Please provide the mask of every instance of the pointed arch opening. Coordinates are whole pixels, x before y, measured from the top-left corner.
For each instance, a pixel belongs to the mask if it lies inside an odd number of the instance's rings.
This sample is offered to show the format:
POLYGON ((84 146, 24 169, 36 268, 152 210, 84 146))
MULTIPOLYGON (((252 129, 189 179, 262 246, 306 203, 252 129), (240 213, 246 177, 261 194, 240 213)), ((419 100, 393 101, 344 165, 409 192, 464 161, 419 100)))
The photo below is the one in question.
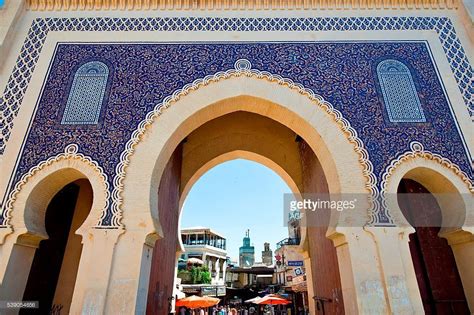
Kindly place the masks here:
MULTIPOLYGON (((184 168, 180 167, 183 157, 183 144, 191 133, 207 123, 224 116, 242 112, 263 116, 283 126, 292 132, 294 142, 297 134, 305 143, 305 149, 315 156, 313 160, 319 161, 317 165, 311 163, 313 174, 323 174, 327 180, 326 193, 366 193, 374 191, 372 168, 362 142, 358 139, 357 134, 337 110, 310 91, 289 82, 270 77, 242 76, 238 74, 207 81, 185 92, 178 92, 164 105, 148 115, 127 145, 127 152, 122 153, 123 161, 118 168, 120 172, 116 180, 124 188, 121 197, 122 221, 128 232, 121 236, 122 243, 118 242, 116 253, 123 253, 128 242, 138 242, 135 248, 137 261, 140 265, 139 280, 128 284, 126 289, 135 292, 148 292, 148 299, 142 294, 138 294, 134 305, 117 302, 112 308, 122 308, 144 312, 148 302, 153 303, 160 296, 170 296, 173 289, 169 281, 149 279, 152 262, 152 254, 157 253, 160 241, 168 249, 167 240, 171 242, 175 254, 178 246, 177 231, 181 186, 180 179, 184 168), (167 218, 171 213, 175 219, 167 218), (144 247, 138 240, 144 240, 144 247), (139 184, 142 189, 135 189, 139 184)), ((130 271, 115 263, 112 271, 111 294, 115 295, 115 288, 123 290, 119 279, 130 271)), ((334 245, 327 235, 343 233, 341 229, 329 231, 325 228, 317 237, 328 241, 335 260, 346 264, 343 268, 352 268, 347 260, 338 260, 334 245)), ((346 277, 347 289, 335 292, 350 292, 355 288, 348 283, 353 280, 346 277)), ((130 258, 130 249, 126 256, 115 256, 116 261, 130 258)), ((350 299, 346 309, 357 309, 356 305, 350 299)), ((337 251, 343 255, 347 248, 344 244, 337 251)), ((323 187, 317 183, 308 184, 310 188, 323 187)), ((327 269, 339 272, 334 263, 327 269)), ((302 240, 312 233, 302 231, 302 240)), ((167 311, 172 304, 165 304, 163 310, 167 311)), ((312 246, 305 241, 304 250, 312 246)), ((337 301, 343 304, 346 300, 338 297, 337 301)), ((169 257, 170 252, 158 257, 169 257)), ((369 202, 363 206, 370 209, 369 202)), ((170 263, 170 269, 175 267, 170 263)))

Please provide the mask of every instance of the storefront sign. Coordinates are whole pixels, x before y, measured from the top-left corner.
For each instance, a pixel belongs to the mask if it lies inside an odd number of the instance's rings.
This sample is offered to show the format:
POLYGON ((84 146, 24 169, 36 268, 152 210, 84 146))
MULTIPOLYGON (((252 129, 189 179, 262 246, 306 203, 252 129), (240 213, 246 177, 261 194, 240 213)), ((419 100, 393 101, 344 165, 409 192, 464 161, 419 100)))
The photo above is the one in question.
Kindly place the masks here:
POLYGON ((205 286, 201 287, 201 295, 204 296, 225 296, 226 292, 226 287, 224 286, 205 286))
POLYGON ((302 266, 304 265, 303 261, 288 261, 287 264, 288 266, 293 267, 297 267, 302 266))

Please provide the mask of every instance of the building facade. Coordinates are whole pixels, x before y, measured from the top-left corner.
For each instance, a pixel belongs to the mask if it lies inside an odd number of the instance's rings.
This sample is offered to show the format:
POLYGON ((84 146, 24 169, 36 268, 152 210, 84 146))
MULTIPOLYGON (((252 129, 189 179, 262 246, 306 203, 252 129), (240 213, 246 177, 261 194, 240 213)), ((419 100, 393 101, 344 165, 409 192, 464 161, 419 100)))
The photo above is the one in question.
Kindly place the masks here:
POLYGON ((326 300, 325 313, 372 314, 421 314, 428 310, 454 309, 459 314, 474 312, 474 274, 471 261, 474 253, 473 160, 473 2, 468 0, 322 1, 210 0, 206 1, 6 0, 0 9, 0 168, 0 299, 4 301, 39 300, 43 313, 56 309, 75 314, 167 314, 172 308, 174 272, 179 246, 179 219, 182 202, 197 179, 215 165, 236 158, 246 158, 270 167, 286 181, 294 193, 359 194, 358 211, 332 213, 326 218, 330 226, 302 226, 300 248, 303 254, 307 280, 310 312, 317 314, 316 300, 326 300), (429 231, 411 223, 415 208, 425 216, 439 218, 439 226, 429 231), (389 198, 397 193, 432 195, 424 207, 389 198))
POLYGON ((285 293, 290 295, 295 305, 295 309, 301 307, 304 309, 309 309, 309 304, 306 277, 306 272, 304 264, 304 256, 300 249, 300 238, 289 237, 277 243, 275 253, 276 262, 275 265, 275 283, 281 286, 281 293, 285 293))
POLYGON ((262 251, 262 263, 268 266, 273 264, 273 253, 271 249, 270 248, 270 243, 266 243, 268 242, 264 243, 264 251, 262 251))
POLYGON ((274 267, 261 264, 258 264, 248 268, 246 267, 231 267, 227 269, 227 285, 228 289, 245 289, 253 293, 253 297, 260 291, 266 289, 274 283, 273 279, 274 277, 274 267))
POLYGON ((227 262, 226 239, 219 233, 208 228, 202 227, 192 227, 181 229, 181 240, 184 251, 180 257, 181 262, 178 261, 178 270, 186 268, 189 261, 192 265, 192 258, 202 261, 204 267, 205 265, 211 274, 211 285, 225 285, 225 273, 227 266, 227 262))

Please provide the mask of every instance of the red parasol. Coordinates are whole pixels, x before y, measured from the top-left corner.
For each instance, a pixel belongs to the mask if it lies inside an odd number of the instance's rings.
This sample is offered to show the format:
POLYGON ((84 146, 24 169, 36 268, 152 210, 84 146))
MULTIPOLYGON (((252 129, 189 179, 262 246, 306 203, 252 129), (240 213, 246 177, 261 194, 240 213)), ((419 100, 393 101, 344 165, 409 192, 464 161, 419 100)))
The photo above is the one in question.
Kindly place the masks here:
POLYGON ((264 305, 262 304, 269 305, 286 305, 291 303, 291 302, 283 298, 279 297, 275 295, 268 295, 264 297, 253 303, 261 305, 264 305))

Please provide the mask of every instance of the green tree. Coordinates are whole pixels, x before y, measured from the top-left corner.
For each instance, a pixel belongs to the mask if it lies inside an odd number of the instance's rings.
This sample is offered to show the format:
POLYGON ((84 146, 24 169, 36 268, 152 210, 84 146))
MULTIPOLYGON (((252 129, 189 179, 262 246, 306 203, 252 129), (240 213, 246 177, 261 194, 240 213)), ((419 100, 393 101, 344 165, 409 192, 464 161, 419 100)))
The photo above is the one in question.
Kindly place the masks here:
POLYGON ((202 271, 201 276, 201 283, 206 284, 210 284, 211 282, 211 274, 207 269, 206 271, 202 271))
MULTIPOLYGON (((208 269, 207 267, 192 267, 190 271, 189 270, 190 274, 191 283, 194 284, 210 284, 211 282, 211 274, 208 269)), ((179 273, 178 276, 183 275, 184 277, 184 273, 179 273)))

